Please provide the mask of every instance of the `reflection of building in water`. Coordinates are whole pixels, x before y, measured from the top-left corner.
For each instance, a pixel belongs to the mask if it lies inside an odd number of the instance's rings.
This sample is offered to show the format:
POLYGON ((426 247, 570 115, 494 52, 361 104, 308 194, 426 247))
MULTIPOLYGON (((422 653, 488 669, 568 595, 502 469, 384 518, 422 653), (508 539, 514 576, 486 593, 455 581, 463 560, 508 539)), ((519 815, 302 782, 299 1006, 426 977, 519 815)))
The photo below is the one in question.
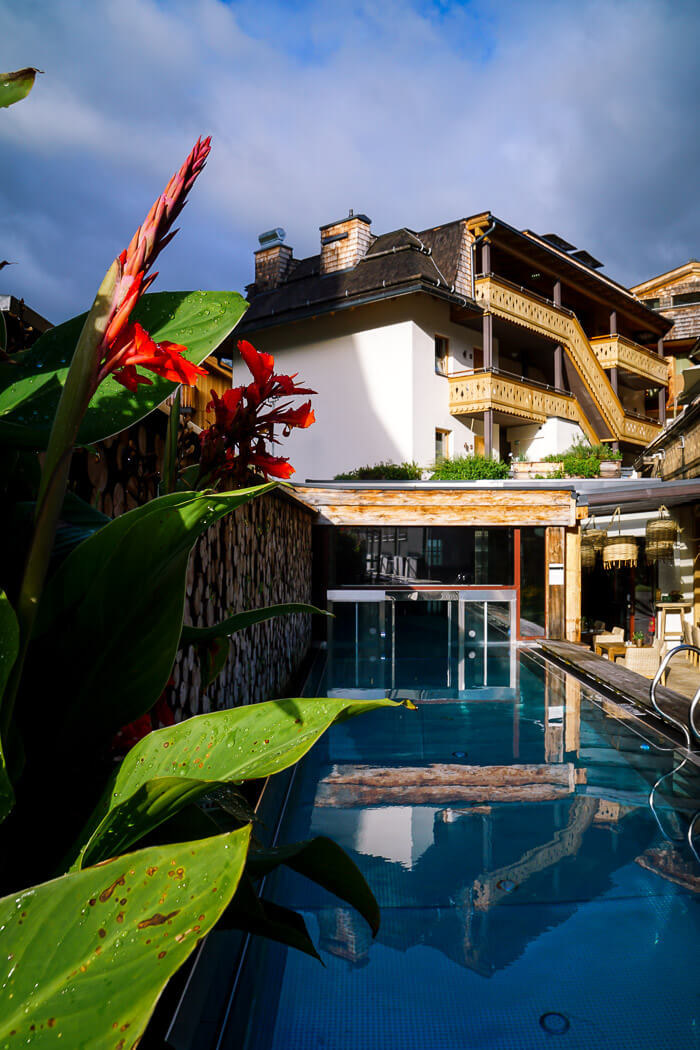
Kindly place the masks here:
MULTIPOLYGON (((461 966, 488 977, 516 960, 533 940, 569 919, 583 902, 602 896, 615 884, 615 873, 635 860, 641 867, 694 892, 700 889, 700 877, 686 856, 672 847, 655 848, 657 832, 649 818, 648 792, 666 758, 653 752, 627 724, 606 718, 599 706, 582 702, 581 685, 567 678, 563 705, 556 669, 542 670, 546 690, 539 720, 522 718, 523 734, 539 731, 544 762, 518 763, 515 739, 510 763, 433 762, 426 753, 424 766, 399 765, 391 750, 383 764, 360 764, 350 759, 349 735, 335 758, 315 786, 313 832, 331 834, 358 857, 383 910, 379 943, 403 952, 417 945, 434 948, 461 966)), ((355 913, 343 908, 321 913, 322 947, 337 956, 362 965, 371 947, 367 926, 355 913)), ((501 704, 470 701, 465 722, 483 718, 482 735, 504 709, 501 704)), ((450 734, 448 708, 426 705, 417 717, 443 720, 450 734)), ((692 783, 674 783, 674 795, 698 796, 692 783)), ((683 815, 670 813, 666 818, 669 827, 683 815)))
POLYGON ((566 826, 555 833, 552 839, 529 850, 515 863, 494 871, 482 874, 474 883, 468 894, 469 903, 477 910, 486 911, 535 874, 555 865, 565 857, 575 856, 581 847, 584 834, 594 819, 598 808, 598 800, 579 796, 571 804, 566 826))
POLYGON ((321 950, 360 966, 369 962, 369 951, 372 941, 372 935, 368 926, 353 909, 340 907, 322 909, 318 916, 320 934, 319 946, 321 950))
POLYGON ((651 848, 635 858, 637 864, 646 869, 652 871, 666 880, 676 884, 694 893, 700 893, 700 874, 696 865, 694 866, 691 859, 669 843, 659 848, 651 848))

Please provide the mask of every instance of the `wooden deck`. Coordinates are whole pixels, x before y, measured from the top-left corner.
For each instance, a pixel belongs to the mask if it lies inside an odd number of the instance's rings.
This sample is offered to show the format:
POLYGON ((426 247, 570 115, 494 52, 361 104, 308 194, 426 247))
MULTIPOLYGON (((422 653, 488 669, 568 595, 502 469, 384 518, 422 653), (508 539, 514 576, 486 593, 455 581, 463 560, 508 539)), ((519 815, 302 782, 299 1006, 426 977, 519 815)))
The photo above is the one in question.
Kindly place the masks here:
MULTIPOLYGON (((595 654, 587 648, 578 644, 548 640, 540 643, 540 648, 543 653, 585 682, 613 699, 619 709, 618 716, 635 718, 647 723, 658 732, 661 728, 665 735, 679 741, 682 737, 675 729, 654 713, 650 700, 650 680, 620 665, 595 654)), ((659 685, 657 692, 657 698, 661 708, 680 721, 687 725, 691 694, 685 696, 674 690, 659 685)), ((683 668, 674 681, 682 685, 684 693, 694 671, 688 668, 683 668)))

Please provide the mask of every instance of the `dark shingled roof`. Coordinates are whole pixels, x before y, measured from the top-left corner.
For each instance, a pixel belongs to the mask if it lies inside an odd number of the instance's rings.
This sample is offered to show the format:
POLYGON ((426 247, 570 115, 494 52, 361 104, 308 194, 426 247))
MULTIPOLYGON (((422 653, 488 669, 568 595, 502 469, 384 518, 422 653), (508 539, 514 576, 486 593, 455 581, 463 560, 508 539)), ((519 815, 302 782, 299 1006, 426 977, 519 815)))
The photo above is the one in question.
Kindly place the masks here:
POLYGON ((248 286, 247 291, 251 305, 235 331, 238 335, 285 321, 295 320, 340 307, 379 299, 411 291, 426 291, 478 310, 477 304, 454 292, 462 233, 462 222, 458 221, 419 233, 403 228, 375 237, 367 253, 353 268, 324 275, 320 275, 320 254, 296 262, 287 278, 279 287, 258 293, 254 284, 248 286))

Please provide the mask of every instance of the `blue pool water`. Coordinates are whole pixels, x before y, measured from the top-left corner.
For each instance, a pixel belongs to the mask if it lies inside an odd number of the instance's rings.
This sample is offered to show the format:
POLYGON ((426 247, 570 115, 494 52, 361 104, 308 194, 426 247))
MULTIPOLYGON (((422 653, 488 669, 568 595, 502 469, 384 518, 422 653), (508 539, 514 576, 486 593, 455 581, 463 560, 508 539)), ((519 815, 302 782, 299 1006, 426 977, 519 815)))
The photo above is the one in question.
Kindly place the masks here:
MULTIPOLYGON (((460 684, 456 669, 449 687, 432 662, 422 677, 413 652, 393 671, 399 695, 412 694, 418 710, 381 711, 335 726, 297 769, 280 832, 280 843, 329 834, 349 852, 366 876, 381 906, 382 924, 376 940, 354 910, 291 872, 280 873, 267 883, 264 895, 301 912, 325 964, 254 937, 218 1046, 243 1050, 487 1050, 700 1048, 700 869, 682 839, 700 789, 697 771, 662 739, 605 713, 599 699, 570 677, 533 656, 505 645, 477 658, 490 667, 488 682, 470 670, 460 684), (652 783, 675 768, 656 796, 660 826, 647 803, 652 783)), ((344 665, 341 653, 314 692, 343 694, 343 678, 356 696, 384 694, 369 678, 372 666, 344 665)))

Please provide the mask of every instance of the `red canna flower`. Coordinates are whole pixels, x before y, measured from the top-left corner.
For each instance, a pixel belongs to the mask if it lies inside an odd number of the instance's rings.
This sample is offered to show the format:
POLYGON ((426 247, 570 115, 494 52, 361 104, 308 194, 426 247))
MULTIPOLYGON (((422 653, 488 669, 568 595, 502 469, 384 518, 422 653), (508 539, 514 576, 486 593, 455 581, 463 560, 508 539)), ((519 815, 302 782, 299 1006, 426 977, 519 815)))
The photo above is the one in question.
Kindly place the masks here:
POLYGON ((268 382, 273 375, 274 359, 271 355, 259 352, 247 341, 241 340, 237 345, 239 351, 254 378, 255 383, 261 390, 268 382))
POLYGON ((267 476, 288 480, 295 471, 289 462, 288 458, 278 457, 274 457, 263 452, 258 452, 251 455, 250 460, 251 464, 259 469, 261 473, 267 476))
POLYGON ((120 332, 108 349, 105 360, 98 374, 98 384, 110 373, 116 380, 133 392, 139 383, 151 385, 152 381, 135 370, 137 366, 146 368, 157 374, 174 382, 194 385, 197 375, 207 375, 206 370, 188 361, 182 354, 186 347, 165 341, 157 345, 138 322, 129 322, 120 332))
POLYGON ((290 401, 277 406, 276 401, 295 394, 316 392, 295 383, 296 376, 274 374, 274 359, 272 355, 258 352, 248 341, 240 341, 237 347, 254 378, 252 383, 227 390, 221 398, 213 391, 208 410, 214 410, 215 423, 201 434, 200 479, 225 480, 233 486, 247 484, 251 471, 270 477, 288 479, 295 472, 287 457, 273 456, 267 446, 280 443, 274 435, 274 426, 281 426, 284 437, 294 429, 306 429, 316 420, 310 401, 293 408, 290 401))
POLYGON ((140 383, 151 384, 151 380, 137 372, 137 365, 173 382, 194 385, 197 376, 206 374, 206 370, 190 363, 182 355, 186 347, 168 342, 156 344, 141 325, 130 320, 131 313, 139 300, 158 274, 147 275, 158 255, 178 231, 170 228, 186 203, 187 194, 204 166, 211 147, 211 138, 199 139, 178 172, 172 176, 160 197, 155 201, 142 225, 138 228, 129 245, 117 258, 118 273, 107 327, 99 349, 93 391, 110 374, 133 393, 140 383))

